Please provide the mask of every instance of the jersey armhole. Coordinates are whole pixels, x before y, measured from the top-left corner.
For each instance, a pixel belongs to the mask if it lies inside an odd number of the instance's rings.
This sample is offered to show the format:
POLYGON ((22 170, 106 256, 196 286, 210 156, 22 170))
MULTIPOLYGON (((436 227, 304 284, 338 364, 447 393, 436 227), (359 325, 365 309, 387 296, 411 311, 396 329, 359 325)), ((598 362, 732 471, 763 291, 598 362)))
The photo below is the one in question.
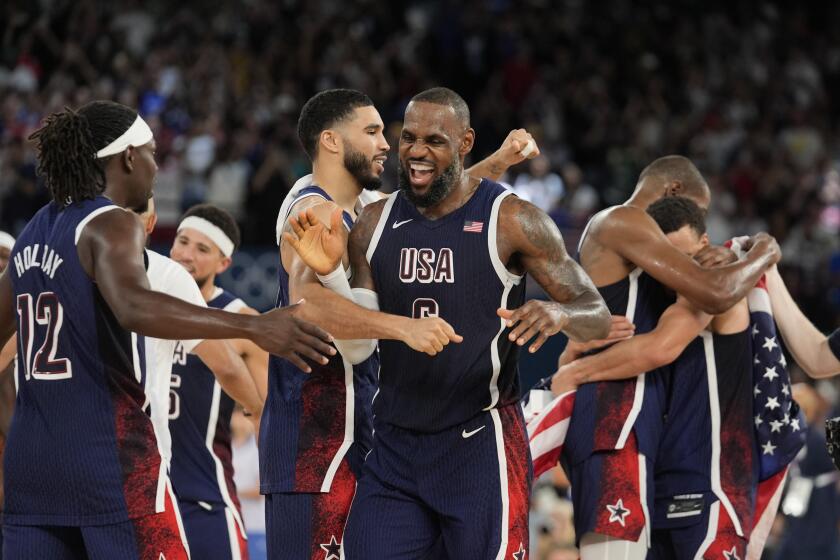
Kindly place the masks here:
POLYGON ((397 197, 400 191, 395 191, 388 196, 376 227, 371 238, 369 245, 366 252, 366 260, 370 265, 371 262, 388 219, 397 197))
POLYGON ((498 224, 500 207, 503 200, 509 196, 515 196, 514 192, 506 189, 496 197, 493 203, 489 220, 488 235, 487 239, 489 255, 492 263, 497 275, 504 285, 518 285, 522 280, 525 275, 518 275, 509 271, 499 256, 497 240, 498 224))
POLYGON ((104 213, 112 210, 119 209, 119 207, 115 205, 106 205, 93 211, 83 218, 76 226, 74 244, 77 246, 84 228, 95 218, 104 213))

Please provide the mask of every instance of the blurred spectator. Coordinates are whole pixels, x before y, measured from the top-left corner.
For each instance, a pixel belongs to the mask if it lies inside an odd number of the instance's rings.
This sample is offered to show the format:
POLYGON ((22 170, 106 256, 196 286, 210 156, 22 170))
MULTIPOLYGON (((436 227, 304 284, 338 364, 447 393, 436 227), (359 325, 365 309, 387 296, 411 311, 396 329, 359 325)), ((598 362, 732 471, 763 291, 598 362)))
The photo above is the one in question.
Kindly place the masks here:
POLYGON ((540 155, 531 160, 528 164, 528 171, 520 173, 514 181, 512 188, 519 197, 532 203, 547 212, 553 211, 560 201, 564 193, 563 181, 559 175, 551 171, 550 163, 546 156, 540 155))

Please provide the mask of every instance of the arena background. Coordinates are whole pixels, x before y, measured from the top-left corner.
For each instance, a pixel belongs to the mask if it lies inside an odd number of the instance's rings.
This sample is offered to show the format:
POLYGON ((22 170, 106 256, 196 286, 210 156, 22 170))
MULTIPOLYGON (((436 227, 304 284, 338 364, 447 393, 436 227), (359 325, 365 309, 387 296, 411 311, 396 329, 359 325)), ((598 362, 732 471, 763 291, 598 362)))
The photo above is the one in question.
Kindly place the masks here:
MULTIPOLYGON (((386 122, 388 140, 395 149, 403 110, 410 96, 430 86, 445 85, 461 93, 470 105, 477 138, 473 162, 495 150, 511 128, 526 127, 538 139, 544 156, 511 170, 505 182, 552 214, 572 251, 588 217, 602 207, 621 202, 630 193, 640 170, 657 156, 676 152, 693 158, 714 189, 708 224, 713 241, 768 230, 783 246, 783 275, 804 312, 825 332, 840 325, 840 101, 840 3, 795 6, 789 2, 632 2, 628 0, 414 2, 254 0, 240 2, 88 1, 8 1, 0 10, 0 229, 16 235, 48 196, 35 175, 34 152, 26 138, 49 112, 103 97, 137 107, 156 133, 160 169, 155 192, 160 221, 152 244, 165 252, 181 211, 204 200, 231 210, 243 229, 244 245, 221 282, 258 309, 270 309, 275 298, 277 255, 273 242, 276 214, 287 189, 309 169, 294 128, 300 107, 311 94, 329 87, 352 87, 370 94, 386 122)), ((532 558, 559 560, 575 557, 562 475, 542 482, 534 494, 532 558)), ((837 557, 840 499, 833 484, 829 496, 794 518, 780 519, 770 549, 784 540, 825 544, 823 558, 837 557)), ((522 356, 523 385, 549 373, 565 341, 558 336, 535 356, 522 356)), ((822 383, 823 414, 837 403, 834 383, 822 383)), ((393 149, 386 168, 385 189, 394 189, 396 159, 393 149)))

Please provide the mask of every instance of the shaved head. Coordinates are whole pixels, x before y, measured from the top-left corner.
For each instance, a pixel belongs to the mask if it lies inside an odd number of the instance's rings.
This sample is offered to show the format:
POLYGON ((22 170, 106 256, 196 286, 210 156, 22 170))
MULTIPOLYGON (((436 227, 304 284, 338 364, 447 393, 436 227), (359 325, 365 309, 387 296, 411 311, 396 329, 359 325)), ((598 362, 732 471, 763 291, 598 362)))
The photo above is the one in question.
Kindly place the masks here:
POLYGON ((410 102, 422 102, 451 107, 458 119, 459 123, 465 129, 469 128, 470 124, 470 112, 467 104, 462 97, 453 90, 443 87, 436 87, 424 91, 414 96, 410 102))
POLYGON ((663 190, 674 185, 676 189, 674 193, 698 201, 706 201, 701 206, 706 207, 710 198, 710 190, 706 181, 695 165, 686 157, 678 155, 669 155, 657 159, 647 166, 640 174, 637 188, 648 190, 663 190))

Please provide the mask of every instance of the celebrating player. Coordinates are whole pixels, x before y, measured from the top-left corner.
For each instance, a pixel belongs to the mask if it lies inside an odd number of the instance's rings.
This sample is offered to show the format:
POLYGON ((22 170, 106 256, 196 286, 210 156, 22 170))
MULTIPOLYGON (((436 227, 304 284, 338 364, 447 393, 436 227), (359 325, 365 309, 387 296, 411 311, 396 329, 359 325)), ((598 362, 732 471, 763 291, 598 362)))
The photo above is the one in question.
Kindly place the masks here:
POLYGON ((44 177, 53 200, 35 215, 16 242, 7 268, 0 277, 0 344, 17 330, 19 394, 6 449, 4 550, 11 558, 187 558, 175 517, 171 493, 149 416, 143 411, 145 370, 135 333, 162 338, 248 338, 303 365, 301 354, 320 362, 333 353, 326 333, 294 317, 295 309, 278 310, 256 318, 201 308, 149 289, 143 259, 145 235, 137 216, 121 209, 140 206, 151 196, 157 167, 154 160, 155 143, 149 126, 132 109, 116 103, 98 101, 51 115, 33 136, 39 153, 39 171, 44 177))

